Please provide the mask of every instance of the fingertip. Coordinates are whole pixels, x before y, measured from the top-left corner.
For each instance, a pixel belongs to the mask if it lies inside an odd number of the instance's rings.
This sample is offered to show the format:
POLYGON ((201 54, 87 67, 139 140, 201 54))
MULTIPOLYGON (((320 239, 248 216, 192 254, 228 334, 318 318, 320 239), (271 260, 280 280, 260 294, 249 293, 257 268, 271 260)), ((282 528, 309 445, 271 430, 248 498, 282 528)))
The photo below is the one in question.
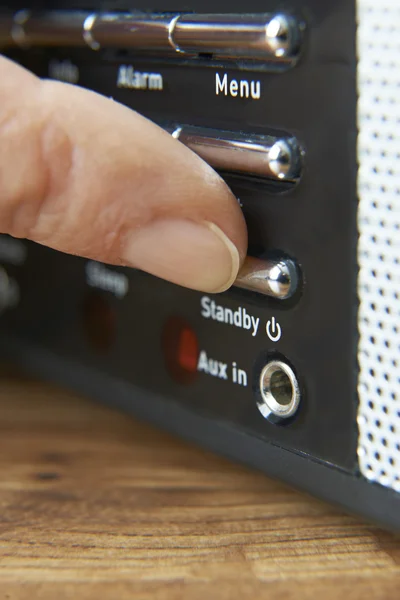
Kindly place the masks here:
POLYGON ((219 227, 212 223, 206 222, 201 223, 180 219, 166 219, 153 222, 147 226, 131 233, 125 241, 122 257, 125 264, 139 268, 159 277, 185 287, 211 293, 216 293, 228 289, 236 278, 240 264, 239 254, 237 248, 222 231, 219 227))

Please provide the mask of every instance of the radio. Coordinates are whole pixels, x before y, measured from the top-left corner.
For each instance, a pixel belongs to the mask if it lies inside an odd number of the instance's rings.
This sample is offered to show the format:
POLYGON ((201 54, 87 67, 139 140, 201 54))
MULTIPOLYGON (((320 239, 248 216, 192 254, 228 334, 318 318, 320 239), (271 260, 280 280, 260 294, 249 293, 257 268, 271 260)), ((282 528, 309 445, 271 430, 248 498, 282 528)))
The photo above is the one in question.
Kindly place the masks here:
POLYGON ((400 299, 400 56, 398 46, 400 11, 395 1, 247 0, 177 0, 169 6, 163 1, 50 1, 5 7, 0 18, 0 42, 4 52, 40 76, 62 80, 103 93, 149 117, 218 170, 239 200, 249 229, 249 255, 241 275, 230 290, 220 295, 201 294, 169 284, 142 272, 63 255, 34 244, 4 236, 0 240, 1 354, 45 377, 52 378, 285 481, 394 530, 400 530, 400 299))

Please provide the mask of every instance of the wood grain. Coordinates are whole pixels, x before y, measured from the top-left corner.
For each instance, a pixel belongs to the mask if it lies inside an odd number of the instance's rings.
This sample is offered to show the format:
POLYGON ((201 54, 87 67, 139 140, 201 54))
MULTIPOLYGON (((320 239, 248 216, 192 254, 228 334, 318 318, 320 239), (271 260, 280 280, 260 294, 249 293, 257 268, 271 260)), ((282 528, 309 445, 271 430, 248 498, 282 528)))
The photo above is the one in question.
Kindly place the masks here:
POLYGON ((248 469, 230 463, 117 413, 44 383, 3 374, 0 380, 0 600, 62 599, 69 598, 122 600, 136 598, 145 600, 266 598, 275 599, 398 599, 400 592, 400 541, 389 534, 340 513, 328 505, 309 498, 248 469))

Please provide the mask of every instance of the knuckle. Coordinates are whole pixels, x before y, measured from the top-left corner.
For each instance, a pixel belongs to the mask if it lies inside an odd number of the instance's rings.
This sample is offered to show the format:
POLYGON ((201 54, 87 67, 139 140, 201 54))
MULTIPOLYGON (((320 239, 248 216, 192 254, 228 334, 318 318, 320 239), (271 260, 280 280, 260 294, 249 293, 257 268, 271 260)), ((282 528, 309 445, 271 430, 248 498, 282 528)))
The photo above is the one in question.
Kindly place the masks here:
POLYGON ((22 229, 21 225, 26 219, 25 213, 28 208, 32 209, 32 205, 42 186, 43 173, 37 167, 38 148, 37 137, 33 124, 28 115, 22 113, 19 107, 5 110, 0 126, 1 154, 0 167, 2 191, 1 216, 2 226, 14 235, 20 235, 22 229))
POLYGON ((52 121, 34 114, 32 110, 26 111, 17 108, 9 111, 0 124, 0 137, 3 149, 1 153, 0 168, 3 196, 1 208, 1 222, 4 229, 13 236, 34 239, 45 242, 48 234, 57 225, 62 209, 62 199, 69 184, 73 151, 71 142, 63 129, 52 121))
POLYGON ((65 219, 65 215, 69 206, 68 200, 70 199, 73 182, 74 160, 74 146, 63 126, 54 119, 50 118, 42 124, 38 131, 37 150, 38 154, 36 158, 40 174, 36 197, 33 202, 34 210, 33 219, 29 227, 29 236, 39 241, 44 242, 53 235, 55 230, 59 230, 65 219))

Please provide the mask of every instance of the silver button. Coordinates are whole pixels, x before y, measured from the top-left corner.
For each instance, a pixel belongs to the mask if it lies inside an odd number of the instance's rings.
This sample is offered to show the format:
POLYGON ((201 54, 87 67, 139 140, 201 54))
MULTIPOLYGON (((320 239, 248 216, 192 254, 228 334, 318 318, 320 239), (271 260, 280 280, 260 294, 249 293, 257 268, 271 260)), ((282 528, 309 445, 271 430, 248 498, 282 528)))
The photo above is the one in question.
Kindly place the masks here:
POLYGON ((46 12, 24 11, 20 11, 15 14, 12 29, 12 37, 15 44, 24 48, 34 46, 52 47, 59 46, 69 47, 74 46, 85 46, 85 32, 84 25, 87 18, 91 16, 89 13, 81 11, 50 11, 46 12))
POLYGON ((291 138, 278 138, 273 136, 254 134, 247 135, 239 133, 180 125, 180 126, 166 128, 173 136, 197 154, 216 169, 244 174, 257 177, 275 180, 295 181, 299 178, 301 169, 301 151, 295 139, 291 138))
POLYGON ((149 14, 99 14, 96 19, 91 29, 92 39, 96 41, 101 47, 127 47, 150 52, 160 52, 170 54, 174 54, 176 50, 172 37, 173 31, 177 16, 149 14))
POLYGON ((223 57, 250 59, 284 58, 293 56, 298 49, 299 39, 299 30, 294 19, 283 14, 275 15, 224 15, 182 15, 176 22, 172 37, 175 44, 182 51, 189 54, 198 53, 209 53, 223 57))
POLYGON ((264 260, 251 257, 247 257, 233 286, 252 291, 281 300, 290 298, 296 291, 298 287, 298 277, 296 265, 290 259, 270 259, 264 260))
POLYGON ((96 50, 102 47, 128 47, 150 52, 160 52, 173 55, 177 53, 192 56, 204 53, 223 58, 286 62, 298 57, 302 27, 293 16, 282 14, 202 14, 112 13, 91 13, 76 11, 24 12, 24 19, 21 23, 21 12, 17 13, 12 21, 9 16, 4 15, 0 17, 0 40, 3 44, 13 40, 16 45, 49 46, 66 46, 87 45, 96 50), (4 29, 8 29, 8 34, 3 33, 4 29))

